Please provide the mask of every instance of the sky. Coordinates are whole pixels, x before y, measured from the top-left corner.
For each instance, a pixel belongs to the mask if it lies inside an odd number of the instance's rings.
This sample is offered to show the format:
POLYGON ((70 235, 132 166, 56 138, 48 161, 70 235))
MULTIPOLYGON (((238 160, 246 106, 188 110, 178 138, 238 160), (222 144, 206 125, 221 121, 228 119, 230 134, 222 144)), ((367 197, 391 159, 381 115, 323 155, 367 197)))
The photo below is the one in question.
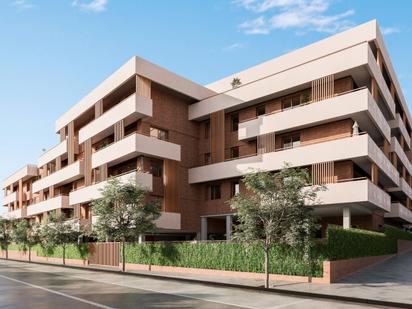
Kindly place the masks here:
POLYGON ((410 16, 412 1, 406 0, 391 1, 381 0, 223 0, 60 0, 0 0, 0 136, 1 142, 0 159, 0 180, 4 179, 27 163, 36 163, 43 149, 49 149, 58 143, 58 137, 54 131, 54 121, 131 57, 137 55, 201 84, 209 83, 367 21, 377 19, 383 31, 385 41, 407 101, 412 104, 412 60, 410 54, 412 46, 412 20, 410 16))

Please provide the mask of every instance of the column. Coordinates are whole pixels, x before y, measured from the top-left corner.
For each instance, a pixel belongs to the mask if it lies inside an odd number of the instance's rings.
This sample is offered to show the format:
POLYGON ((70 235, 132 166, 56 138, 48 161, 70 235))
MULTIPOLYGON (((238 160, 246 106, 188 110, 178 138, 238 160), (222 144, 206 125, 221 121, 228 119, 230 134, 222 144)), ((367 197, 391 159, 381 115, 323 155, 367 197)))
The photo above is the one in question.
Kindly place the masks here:
POLYGON ((201 217, 201 240, 207 240, 207 217, 201 217))
POLYGON ((378 167, 376 163, 372 162, 371 165, 371 178, 372 184, 373 182, 376 186, 378 183, 379 175, 378 171, 379 171, 378 167))
POLYGON ((233 216, 231 215, 227 215, 226 218, 226 239, 227 241, 231 241, 232 239, 232 230, 233 220, 233 216))
POLYGON ((140 244, 144 242, 145 242, 145 235, 140 234, 138 238, 138 243, 140 244))
POLYGON ((350 209, 349 207, 345 207, 344 209, 343 207, 343 228, 345 229, 349 229, 351 226, 351 216, 350 209))

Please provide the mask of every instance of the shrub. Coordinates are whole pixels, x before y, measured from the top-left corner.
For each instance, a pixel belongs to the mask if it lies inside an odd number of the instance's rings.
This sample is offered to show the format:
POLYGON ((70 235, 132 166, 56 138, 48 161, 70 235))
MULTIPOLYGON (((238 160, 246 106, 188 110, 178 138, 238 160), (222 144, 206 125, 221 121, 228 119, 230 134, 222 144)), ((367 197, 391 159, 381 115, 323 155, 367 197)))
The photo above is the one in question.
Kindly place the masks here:
MULTIPOLYGON (((219 243, 160 243, 128 244, 126 247, 126 263, 150 264, 154 265, 199 268, 263 273, 263 250, 258 244, 246 246, 240 243, 230 243, 223 242, 219 243)), ((270 269, 270 273, 290 275, 300 275, 305 276, 310 275, 310 268, 303 257, 301 251, 285 246, 276 246, 271 250, 270 255, 272 260, 270 269)), ((321 277, 323 273, 322 264, 323 259, 320 255, 320 251, 315 249, 315 254, 313 270, 313 276, 321 277)))
MULTIPOLYGON (((77 245, 79 244, 68 244, 66 248, 66 258, 69 259, 77 259, 86 260, 88 257, 88 244, 84 243, 84 244, 77 245)), ((36 246, 35 249, 37 253, 38 256, 58 258, 62 258, 63 256, 63 249, 61 246, 57 246, 54 250, 47 250, 47 249, 40 246, 36 246)))
POLYGON ((397 252, 397 244, 395 240, 383 233, 374 232, 365 230, 355 229, 344 229, 340 227, 330 225, 328 228, 328 243, 325 249, 325 254, 329 260, 335 260, 355 258, 359 257, 383 255, 392 254, 397 252))
POLYGON ((412 240, 412 233, 410 233, 388 225, 385 225, 385 229, 384 233, 389 237, 395 240, 395 241, 399 239, 406 240, 412 240))

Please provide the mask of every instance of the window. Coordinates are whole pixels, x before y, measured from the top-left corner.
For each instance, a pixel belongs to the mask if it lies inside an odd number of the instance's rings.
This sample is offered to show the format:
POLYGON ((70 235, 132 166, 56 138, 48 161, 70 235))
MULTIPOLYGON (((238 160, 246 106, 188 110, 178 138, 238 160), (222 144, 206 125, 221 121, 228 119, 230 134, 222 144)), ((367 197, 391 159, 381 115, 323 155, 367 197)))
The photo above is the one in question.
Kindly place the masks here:
POLYGON ((210 199, 212 200, 216 200, 221 198, 220 184, 218 185, 211 185, 210 188, 210 199))
POLYGON ((282 109, 285 110, 290 109, 299 105, 300 105, 300 95, 295 95, 293 96, 292 96, 282 100, 282 109))
POLYGON ((205 153, 204 156, 204 164, 211 164, 211 154, 209 153, 205 153))
POLYGON ((160 128, 151 127, 150 130, 150 136, 162 140, 168 140, 168 132, 166 130, 158 129, 160 128))
POLYGON ((238 158, 239 156, 239 147, 237 146, 238 147, 234 147, 230 148, 230 158, 238 158))
POLYGON ((155 177, 163 177, 163 163, 161 160, 157 160, 153 159, 150 162, 151 166, 150 167, 150 173, 155 177))
POLYGON ((231 118, 232 124, 232 131, 234 132, 238 131, 239 123, 239 118, 238 114, 234 114, 234 116, 233 114, 231 118))
POLYGON ((206 121, 208 122, 205 122, 204 131, 204 138, 208 139, 210 134, 210 121, 206 121))
POLYGON ((231 185, 232 185, 231 188, 231 195, 232 197, 235 196, 235 195, 240 193, 240 186, 239 181, 233 181, 231 185))
POLYGON ((256 110, 256 116, 259 117, 259 116, 264 115, 266 114, 266 110, 265 105, 261 105, 257 107, 256 110))
POLYGON ((296 135, 292 135, 285 137, 282 138, 282 148, 286 148, 284 149, 291 148, 295 148, 299 146, 300 144, 300 134, 294 134, 296 135))

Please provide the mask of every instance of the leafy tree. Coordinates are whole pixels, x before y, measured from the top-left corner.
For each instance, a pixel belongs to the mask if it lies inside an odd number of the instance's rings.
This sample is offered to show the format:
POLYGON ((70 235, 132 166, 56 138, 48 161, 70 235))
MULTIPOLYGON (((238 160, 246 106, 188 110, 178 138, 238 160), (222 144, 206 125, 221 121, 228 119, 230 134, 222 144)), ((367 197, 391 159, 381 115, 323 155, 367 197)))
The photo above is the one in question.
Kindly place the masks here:
POLYGON ((40 225, 35 222, 27 220, 21 220, 15 224, 13 232, 13 240, 21 246, 24 251, 28 251, 29 259, 29 263, 31 260, 31 248, 36 244, 40 243, 40 225))
POLYGON ((304 205, 315 201, 318 191, 323 189, 319 186, 308 186, 311 178, 305 169, 291 168, 286 164, 283 169, 276 173, 261 171, 255 171, 243 177, 243 181, 247 189, 246 194, 238 194, 229 201, 231 208, 236 211, 238 223, 234 229, 234 239, 248 243, 261 243, 264 253, 265 287, 269 288, 269 252, 273 246, 283 244, 293 246, 301 246, 306 249, 307 255, 309 254, 311 235, 316 227, 316 221, 311 208, 304 205))
POLYGON ((148 191, 135 182, 122 183, 115 179, 110 179, 105 187, 102 191, 102 198, 92 201, 92 209, 93 215, 97 216, 97 221, 93 228, 97 234, 98 238, 103 241, 110 240, 122 242, 122 270, 125 271, 125 241, 136 241, 140 235, 146 234, 155 231, 155 226, 154 222, 160 215, 160 202, 156 199, 148 199, 148 191))
POLYGON ((67 220, 64 214, 51 213, 48 217, 45 225, 41 227, 41 239, 42 247, 49 251, 53 252, 56 247, 61 246, 63 251, 63 265, 65 265, 65 258, 66 248, 68 244, 73 243, 77 241, 82 232, 79 227, 78 221, 74 220, 67 220))
POLYGON ((8 259, 8 247, 12 240, 12 233, 14 224, 14 220, 10 220, 5 218, 0 218, 0 245, 1 249, 6 251, 6 259, 8 259))

